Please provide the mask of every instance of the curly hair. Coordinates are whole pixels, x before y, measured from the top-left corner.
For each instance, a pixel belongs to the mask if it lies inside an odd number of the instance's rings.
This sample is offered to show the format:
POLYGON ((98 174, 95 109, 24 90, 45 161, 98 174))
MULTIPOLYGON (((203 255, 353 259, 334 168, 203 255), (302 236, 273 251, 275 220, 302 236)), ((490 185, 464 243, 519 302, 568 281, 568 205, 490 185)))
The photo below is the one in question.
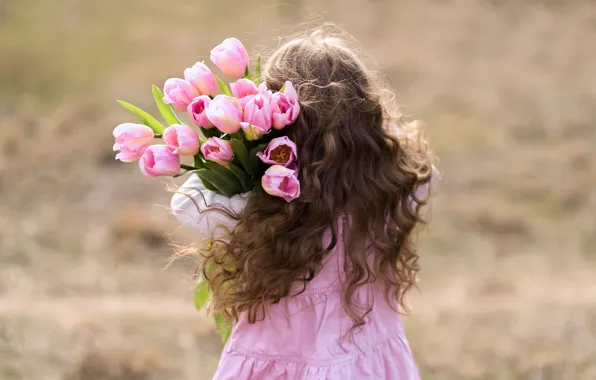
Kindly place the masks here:
POLYGON ((223 313, 234 321, 243 313, 251 324, 263 319, 268 305, 278 303, 282 298, 296 294, 296 282, 301 293, 322 268, 324 258, 342 241, 345 252, 345 278, 341 304, 356 326, 363 325, 372 305, 356 305, 353 299, 357 289, 365 284, 380 281, 384 284, 387 301, 405 308, 404 295, 414 285, 419 266, 412 234, 415 227, 426 220, 421 209, 428 201, 416 196, 416 189, 430 182, 432 171, 431 155, 417 123, 405 121, 393 103, 393 97, 364 65, 342 36, 323 29, 317 30, 292 39, 278 47, 264 65, 263 78, 270 89, 279 90, 287 79, 297 88, 301 112, 295 123, 287 128, 287 135, 297 144, 301 197, 289 203, 258 190, 252 192, 243 211, 236 214, 217 205, 206 211, 224 213, 236 222, 234 228, 227 230, 223 237, 209 239, 201 254, 204 259, 199 266, 212 289, 214 311, 223 313), (331 235, 330 244, 324 245, 326 233, 331 235), (374 260, 369 260, 367 252, 374 252, 374 260))

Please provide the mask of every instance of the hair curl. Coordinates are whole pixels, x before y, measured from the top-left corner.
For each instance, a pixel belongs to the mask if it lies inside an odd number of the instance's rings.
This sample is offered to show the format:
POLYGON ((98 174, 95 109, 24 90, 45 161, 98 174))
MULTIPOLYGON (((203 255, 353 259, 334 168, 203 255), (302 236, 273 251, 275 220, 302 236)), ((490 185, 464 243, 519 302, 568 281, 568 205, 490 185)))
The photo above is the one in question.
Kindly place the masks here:
POLYGON ((420 269, 412 235, 414 227, 425 220, 420 209, 428 200, 416 197, 416 188, 430 182, 432 169, 431 158, 417 123, 406 122, 398 112, 392 96, 363 64, 341 35, 318 28, 311 33, 292 39, 278 47, 265 64, 263 76, 269 88, 279 90, 287 79, 297 88, 301 112, 296 122, 287 128, 287 135, 297 144, 301 197, 289 203, 258 190, 251 194, 243 211, 237 215, 217 205, 206 211, 220 211, 238 222, 223 238, 211 239, 201 253, 204 259, 199 267, 212 287, 214 311, 223 313, 235 321, 244 312, 251 324, 263 318, 267 306, 291 295, 295 282, 309 283, 321 269, 324 257, 338 245, 340 223, 342 223, 346 278, 342 295, 342 305, 354 322, 354 327, 362 325, 372 305, 363 310, 352 301, 355 291, 365 283, 380 281, 384 282, 386 298, 405 308, 404 295, 415 283, 416 274, 420 269), (323 236, 331 230, 331 244, 324 246, 323 236), (366 252, 375 251, 375 262, 369 263, 366 252))

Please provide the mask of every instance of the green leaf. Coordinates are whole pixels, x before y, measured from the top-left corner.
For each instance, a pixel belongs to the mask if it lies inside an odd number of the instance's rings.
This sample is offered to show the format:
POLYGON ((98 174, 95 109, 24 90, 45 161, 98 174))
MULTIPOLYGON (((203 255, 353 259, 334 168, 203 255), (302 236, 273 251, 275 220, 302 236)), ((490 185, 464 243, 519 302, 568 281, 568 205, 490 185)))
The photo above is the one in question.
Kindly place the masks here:
POLYGON ((194 159, 194 167, 195 167, 199 169, 205 168, 204 162, 202 157, 201 153, 199 153, 193 157, 194 159))
POLYGON ((206 128, 200 127, 201 133, 202 133, 204 137, 208 138, 213 137, 221 137, 222 133, 221 131, 214 127, 212 128, 206 128))
MULTIPOLYGON (((205 269, 206 273, 210 273, 212 271, 213 267, 213 260, 208 260, 205 265, 205 269)), ((212 244, 212 242, 209 242, 208 245, 209 249, 211 248, 212 244)))
POLYGON ((152 91, 154 98, 156 104, 162 116, 168 125, 177 124, 182 124, 182 123, 175 114, 171 106, 167 104, 163 101, 164 94, 157 86, 153 85, 152 87, 152 91))
POLYGON ((216 327, 219 333, 222 340, 222 343, 225 345, 230 335, 232 330, 232 326, 231 325, 227 320, 224 315, 220 313, 216 313, 214 317, 216 325, 216 327))
MULTIPOLYGON (((203 157, 201 152, 200 152, 192 158, 194 158, 194 166, 199 169, 206 169, 203 157)), ((210 182, 207 179, 200 177, 197 172, 197 175, 205 187, 207 189, 211 191, 218 192, 220 191, 210 182)))
POLYGON ((217 76, 215 76, 222 94, 229 96, 231 96, 231 92, 227 85, 217 76))
POLYGON ((173 178, 178 178, 183 176, 189 173, 189 170, 182 169, 179 174, 173 175, 173 178))
MULTIPOLYGON (((206 181, 212 185, 216 190, 218 192, 228 197, 231 197, 241 192, 240 185, 230 185, 229 178, 226 177, 217 172, 211 170, 205 169, 201 169, 196 172, 202 180, 206 181)), ((233 180, 236 180, 235 176, 233 180)), ((207 185, 203 182, 207 188, 207 185)))
POLYGON ((245 70, 245 73, 244 78, 246 79, 250 79, 251 77, 250 72, 248 64, 245 70))
POLYGON ((229 170, 236 176, 240 183, 241 183, 243 192, 246 192, 250 190, 250 183, 249 178, 246 172, 237 166, 231 163, 224 167, 229 170))
POLYGON ((236 194, 242 191, 242 184, 235 174, 225 167, 214 162, 206 161, 205 164, 206 168, 213 172, 218 173, 226 181, 228 186, 232 188, 236 189, 235 195, 236 194))
POLYGON ((214 192, 220 193, 220 191, 210 182, 204 178, 203 178, 197 173, 196 173, 199 178, 205 187, 207 189, 214 192))
POLYGON ((202 280, 197 284, 195 289, 193 298, 195 306, 197 310, 201 310, 205 306, 209 300, 211 296, 211 292, 208 281, 202 280))
POLYGON ((261 162, 260 158, 258 158, 257 153, 260 152, 264 151, 268 144, 261 144, 251 149, 251 150, 248 156, 247 168, 247 172, 253 177, 256 173, 258 169, 261 162))
POLYGON ((144 124, 148 126, 157 134, 162 134, 165 128, 160 122, 148 113, 138 107, 124 101, 118 100, 116 101, 124 108, 132 113, 144 124))
POLYGON ((248 163, 248 157, 249 153, 248 150, 243 142, 237 139, 232 139, 228 141, 231 143, 234 154, 234 158, 237 163, 241 165, 245 169, 247 169, 248 163))
POLYGON ((255 72, 255 76, 253 79, 253 80, 257 85, 257 87, 260 83, 261 77, 261 59, 260 55, 257 55, 255 72))

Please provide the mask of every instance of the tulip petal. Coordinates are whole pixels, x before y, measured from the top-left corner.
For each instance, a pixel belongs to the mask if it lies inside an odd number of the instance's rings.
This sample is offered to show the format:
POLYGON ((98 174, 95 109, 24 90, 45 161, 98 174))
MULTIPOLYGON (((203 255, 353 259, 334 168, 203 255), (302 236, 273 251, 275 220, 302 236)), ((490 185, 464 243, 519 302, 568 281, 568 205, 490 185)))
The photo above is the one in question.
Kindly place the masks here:
POLYGON ((153 145, 148 147, 139 161, 139 166, 142 173, 148 176, 154 177, 161 176, 173 176, 179 174, 180 170, 180 157, 176 154, 173 153, 172 149, 165 145, 153 145))
POLYGON ((211 50, 210 58, 215 65, 226 75, 233 78, 240 78, 244 76, 250 60, 248 53, 242 43, 237 38, 227 38, 222 43, 211 50))
POLYGON ((274 165, 268 169, 262 177, 261 184, 265 192, 273 196, 281 197, 288 202, 299 197, 300 193, 300 183, 295 175, 295 171, 279 165, 274 165))

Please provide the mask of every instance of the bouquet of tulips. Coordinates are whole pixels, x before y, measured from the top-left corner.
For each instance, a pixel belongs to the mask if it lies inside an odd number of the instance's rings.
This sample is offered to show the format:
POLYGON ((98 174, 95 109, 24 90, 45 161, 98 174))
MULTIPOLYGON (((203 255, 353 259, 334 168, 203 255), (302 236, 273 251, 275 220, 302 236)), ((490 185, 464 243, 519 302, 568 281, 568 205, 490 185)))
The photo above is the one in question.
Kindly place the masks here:
POLYGON ((113 132, 116 142, 113 148, 120 151, 115 157, 123 162, 132 162, 138 160, 141 172, 150 177, 165 176, 177 177, 189 173, 196 174, 207 189, 231 197, 236 194, 247 192, 259 186, 270 195, 280 197, 289 202, 301 195, 296 162, 297 156, 296 146, 284 133, 284 128, 294 123, 300 111, 296 90, 288 80, 278 92, 272 92, 260 78, 260 57, 256 62, 255 75, 251 76, 249 68, 249 56, 243 44, 237 38, 228 38, 211 51, 211 60, 223 74, 236 80, 228 85, 211 71, 204 62, 198 62, 184 71, 184 78, 167 78, 162 92, 157 86, 153 86, 153 95, 158 108, 167 126, 143 110, 127 102, 119 101, 122 106, 137 116, 141 123, 124 123, 117 126, 113 132), (184 124, 175 111, 187 113, 191 123, 184 124), (163 144, 153 144, 156 138, 162 138, 163 144), (189 163, 181 162, 184 156, 188 157, 189 163))
MULTIPOLYGON (((289 202, 300 196, 300 184, 298 178, 296 145, 284 133, 284 128, 295 122, 300 111, 296 90, 288 80, 278 92, 271 91, 260 79, 260 57, 256 60, 255 75, 251 76, 249 68, 249 55, 241 42, 235 38, 228 38, 212 50, 210 58, 223 74, 235 80, 228 85, 211 71, 204 62, 198 62, 184 71, 184 78, 171 78, 165 81, 163 92, 155 85, 152 89, 154 99, 166 125, 138 107, 123 101, 118 102, 139 119, 141 123, 122 123, 113 130, 115 141, 113 149, 119 151, 115 158, 123 162, 133 162, 138 160, 141 172, 150 177, 165 176, 177 177, 187 174, 197 175, 207 189, 229 197, 252 190, 260 186, 267 193, 289 202), (183 123, 176 112, 187 113, 190 123, 183 123), (162 139, 162 144, 154 144, 155 139, 162 139)), ((208 301, 211 294, 207 282, 201 279, 197 285, 194 296, 195 306, 200 310, 208 301)), ((215 319, 224 343, 232 329, 221 314, 216 314, 215 319)))

